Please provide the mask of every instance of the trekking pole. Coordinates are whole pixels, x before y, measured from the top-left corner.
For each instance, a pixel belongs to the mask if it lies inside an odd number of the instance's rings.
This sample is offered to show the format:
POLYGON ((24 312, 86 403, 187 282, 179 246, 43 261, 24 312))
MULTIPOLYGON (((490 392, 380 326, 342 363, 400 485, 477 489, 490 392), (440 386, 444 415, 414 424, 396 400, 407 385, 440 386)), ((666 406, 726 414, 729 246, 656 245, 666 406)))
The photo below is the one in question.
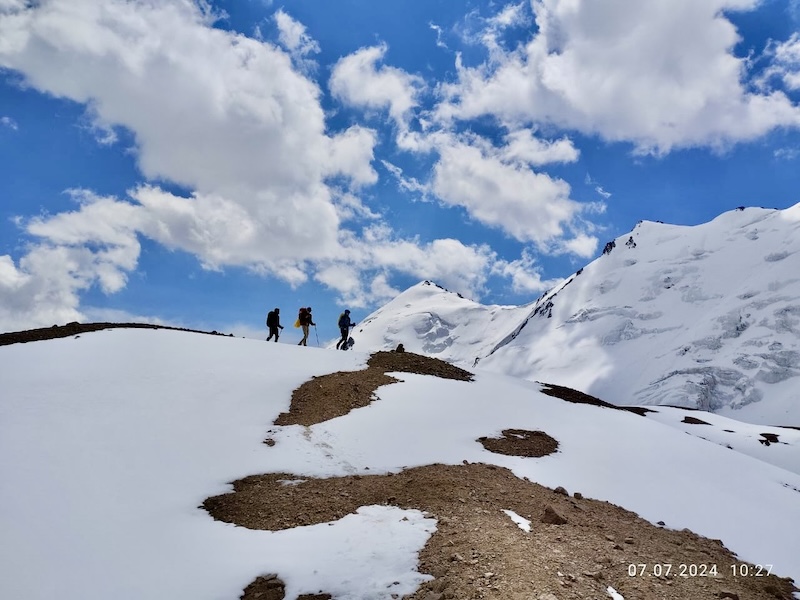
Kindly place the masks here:
POLYGON ((315 326, 315 334, 317 341, 318 348, 320 345, 319 340, 318 333, 316 325, 315 326))

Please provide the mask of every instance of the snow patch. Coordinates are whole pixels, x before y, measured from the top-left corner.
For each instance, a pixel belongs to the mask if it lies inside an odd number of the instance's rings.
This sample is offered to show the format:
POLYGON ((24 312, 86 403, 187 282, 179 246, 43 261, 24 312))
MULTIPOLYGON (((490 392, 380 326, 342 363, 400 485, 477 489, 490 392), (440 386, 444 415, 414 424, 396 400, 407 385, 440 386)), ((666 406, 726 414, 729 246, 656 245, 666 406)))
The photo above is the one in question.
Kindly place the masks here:
POLYGON ((506 515, 510 517, 513 522, 521 529, 529 534, 531 531, 531 521, 522 517, 513 511, 505 509, 503 511, 506 515))

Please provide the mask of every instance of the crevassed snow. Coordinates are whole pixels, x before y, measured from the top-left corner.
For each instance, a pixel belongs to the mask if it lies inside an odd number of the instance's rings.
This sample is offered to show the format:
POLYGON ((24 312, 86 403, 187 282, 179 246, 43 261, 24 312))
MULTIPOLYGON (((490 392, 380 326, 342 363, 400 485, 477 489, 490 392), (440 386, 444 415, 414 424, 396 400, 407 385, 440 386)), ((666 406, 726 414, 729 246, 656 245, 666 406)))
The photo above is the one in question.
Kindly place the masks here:
POLYGON ((367 355, 169 331, 111 330, 65 339, 0 347, 0 475, 0 598, 49 598, 235 598, 258 574, 277 572, 287 583, 287 597, 324 590, 340 598, 382 598, 409 593, 427 577, 417 572, 417 554, 435 528, 433 519, 413 510, 369 506, 334 523, 276 532, 253 531, 213 521, 198 505, 207 497, 230 490, 229 482, 256 472, 289 472, 301 477, 394 472, 406 467, 436 463, 485 462, 507 467, 519 476, 613 502, 675 529, 685 527, 722 541, 744 560, 774 564, 776 573, 800 579, 800 543, 792 524, 800 522, 800 476, 653 420, 621 411, 566 403, 540 393, 538 385, 484 372, 469 383, 403 373, 395 375, 404 382, 379 388, 377 402, 312 428, 271 426, 273 419, 288 407, 291 390, 313 375, 363 367, 367 355), (558 454, 536 459, 492 454, 475 440, 510 427, 544 430, 560 442, 558 454), (274 446, 262 444, 269 430, 274 446))
POLYGON ((749 209, 730 211, 708 223, 691 227, 642 222, 630 233, 616 239, 614 247, 533 304, 519 307, 484 307, 429 284, 416 285, 365 320, 354 334, 361 350, 387 349, 403 343, 407 349, 495 372, 576 388, 620 405, 677 405, 724 413, 736 419, 769 425, 800 425, 800 399, 795 391, 800 385, 800 229, 800 204, 786 210, 749 209))

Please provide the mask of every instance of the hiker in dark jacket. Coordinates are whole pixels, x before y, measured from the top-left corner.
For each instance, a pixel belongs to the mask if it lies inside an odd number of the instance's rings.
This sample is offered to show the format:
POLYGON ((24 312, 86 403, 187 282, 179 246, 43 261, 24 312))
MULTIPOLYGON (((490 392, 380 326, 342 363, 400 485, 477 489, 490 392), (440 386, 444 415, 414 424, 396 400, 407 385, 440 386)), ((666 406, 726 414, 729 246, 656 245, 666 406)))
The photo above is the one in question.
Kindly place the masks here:
POLYGON ((307 340, 309 333, 309 326, 317 326, 313 321, 311 312, 312 308, 308 307, 306 308, 301 308, 298 315, 298 320, 303 332, 303 337, 298 344, 299 345, 307 346, 307 340))
POLYGON ((266 320, 266 324, 269 329, 269 335, 266 341, 270 341, 274 334, 274 340, 277 344, 279 336, 279 329, 283 329, 283 327, 280 323, 280 312, 279 308, 276 308, 272 311, 268 312, 266 320))
POLYGON ((355 323, 351 322, 349 310, 345 310, 340 316, 338 321, 338 325, 340 329, 341 339, 337 342, 336 347, 337 349, 346 350, 348 349, 348 341, 350 328, 355 326, 355 323))

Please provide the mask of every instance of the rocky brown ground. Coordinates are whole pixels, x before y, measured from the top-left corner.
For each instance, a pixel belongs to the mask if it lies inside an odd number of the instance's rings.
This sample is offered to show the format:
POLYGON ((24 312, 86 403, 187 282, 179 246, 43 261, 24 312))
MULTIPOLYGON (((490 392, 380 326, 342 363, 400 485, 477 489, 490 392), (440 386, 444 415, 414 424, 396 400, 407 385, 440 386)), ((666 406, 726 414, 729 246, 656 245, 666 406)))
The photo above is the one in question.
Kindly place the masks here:
MULTIPOLYGON (((754 600, 791 599, 792 582, 774 577, 734 579, 730 567, 740 563, 719 541, 702 538, 687 530, 677 531, 654 526, 631 512, 605 502, 567 495, 566 490, 552 490, 519 478, 506 469, 486 464, 458 465, 436 465, 407 469, 398 474, 309 479, 282 473, 253 476, 234 482, 234 492, 205 500, 204 506, 214 518, 253 529, 279 530, 337 520, 365 505, 388 505, 421 510, 438 518, 437 530, 421 553, 419 571, 435 576, 410 597, 415 600, 491 598, 501 600, 553 600, 609 598, 605 590, 610 584, 628 600, 736 598, 754 600), (530 534, 521 530, 502 510, 511 510, 532 522, 530 534), (669 576, 664 575, 665 564, 673 565, 669 576), (642 575, 637 565, 647 565, 642 575), (718 576, 710 576, 714 564, 718 576), (637 575, 628 575, 631 567, 637 575)), ((273 598, 245 593, 243 599, 273 598)))
POLYGON ((374 392, 378 387, 399 381, 385 372, 407 372, 465 381, 473 379, 470 373, 441 360, 425 357, 411 353, 377 352, 371 356, 366 369, 354 372, 341 372, 315 377, 303 384, 293 392, 289 411, 279 415, 275 421, 275 425, 288 425, 299 424, 308 426, 341 416, 357 408, 367 406, 374 398, 374 392))

